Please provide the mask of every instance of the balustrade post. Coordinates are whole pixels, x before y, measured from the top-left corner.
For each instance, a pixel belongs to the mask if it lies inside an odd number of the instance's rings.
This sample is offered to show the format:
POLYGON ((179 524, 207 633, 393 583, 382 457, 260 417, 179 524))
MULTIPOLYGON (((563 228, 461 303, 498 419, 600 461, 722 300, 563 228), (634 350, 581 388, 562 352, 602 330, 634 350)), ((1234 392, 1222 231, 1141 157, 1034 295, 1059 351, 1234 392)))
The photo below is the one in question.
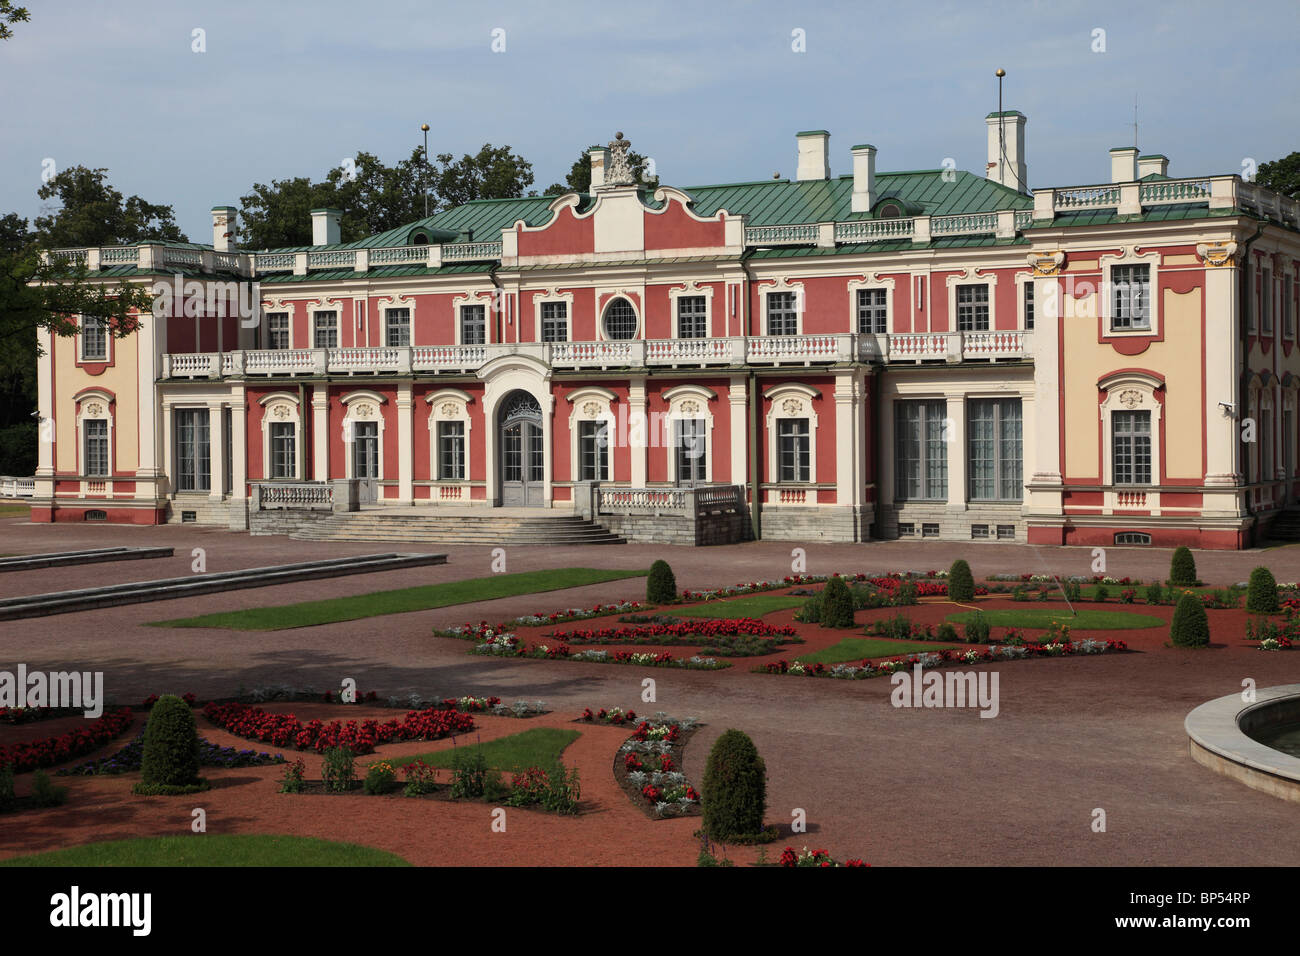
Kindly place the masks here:
POLYGON ((325 375, 328 369, 328 349, 311 349, 311 354, 312 370, 315 375, 325 375))
POLYGON ((913 219, 914 225, 914 229, 912 237, 913 245, 928 245, 931 240, 931 216, 918 216, 913 219))

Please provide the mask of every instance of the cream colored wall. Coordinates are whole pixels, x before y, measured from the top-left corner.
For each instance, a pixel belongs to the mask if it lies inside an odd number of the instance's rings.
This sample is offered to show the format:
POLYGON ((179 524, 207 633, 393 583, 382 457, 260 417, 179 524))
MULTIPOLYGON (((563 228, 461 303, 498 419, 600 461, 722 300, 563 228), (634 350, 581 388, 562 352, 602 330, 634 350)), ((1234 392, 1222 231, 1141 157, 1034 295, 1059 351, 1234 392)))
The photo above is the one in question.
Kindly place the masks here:
POLYGON ((55 388, 56 456, 55 467, 60 472, 76 472, 77 466, 76 393, 87 387, 100 388, 114 393, 112 440, 117 472, 134 472, 138 467, 138 420, 136 344, 133 335, 113 341, 111 346, 115 364, 98 375, 91 375, 76 365, 77 339, 56 337, 52 341, 55 388))
POLYGON ((1146 351, 1134 356, 1123 355, 1106 343, 1097 343, 1096 292, 1074 302, 1076 316, 1066 318, 1062 344, 1064 351, 1066 477, 1087 478, 1098 476, 1101 426, 1096 383, 1105 374, 1121 368, 1144 367, 1165 375, 1166 395, 1162 416, 1166 475, 1171 478, 1202 478, 1201 304, 1202 290, 1198 288, 1182 295, 1164 289, 1160 319, 1164 342, 1152 342, 1146 351))

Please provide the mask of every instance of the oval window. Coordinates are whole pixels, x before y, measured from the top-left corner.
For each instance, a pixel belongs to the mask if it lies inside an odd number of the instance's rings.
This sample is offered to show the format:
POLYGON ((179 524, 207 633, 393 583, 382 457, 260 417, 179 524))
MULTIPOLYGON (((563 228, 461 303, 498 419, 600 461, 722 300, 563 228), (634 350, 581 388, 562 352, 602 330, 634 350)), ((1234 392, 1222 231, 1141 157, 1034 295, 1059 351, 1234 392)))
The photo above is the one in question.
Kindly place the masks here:
POLYGON ((629 301, 623 298, 616 298, 607 307, 604 314, 604 330, 607 338, 613 340, 628 340, 634 338, 637 332, 638 322, 635 310, 629 301))

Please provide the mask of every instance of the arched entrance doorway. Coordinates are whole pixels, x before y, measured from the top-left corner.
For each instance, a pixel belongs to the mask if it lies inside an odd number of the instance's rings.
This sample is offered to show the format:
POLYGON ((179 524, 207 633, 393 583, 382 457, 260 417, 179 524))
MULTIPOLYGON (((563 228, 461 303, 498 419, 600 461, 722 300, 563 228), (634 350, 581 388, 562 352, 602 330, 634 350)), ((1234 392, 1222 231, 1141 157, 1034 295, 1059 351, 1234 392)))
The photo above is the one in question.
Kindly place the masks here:
POLYGON ((503 506, 516 506, 539 507, 543 505, 545 461, 541 408, 536 398, 528 392, 517 390, 510 393, 502 402, 499 416, 501 501, 503 506))

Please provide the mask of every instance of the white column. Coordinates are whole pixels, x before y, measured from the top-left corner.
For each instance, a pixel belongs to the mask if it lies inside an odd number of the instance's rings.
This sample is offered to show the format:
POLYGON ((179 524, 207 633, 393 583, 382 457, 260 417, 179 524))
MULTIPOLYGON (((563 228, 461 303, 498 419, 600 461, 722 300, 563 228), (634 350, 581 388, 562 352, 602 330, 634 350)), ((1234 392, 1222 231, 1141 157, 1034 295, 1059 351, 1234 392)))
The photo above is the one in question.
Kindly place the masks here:
POLYGON ((966 422, 965 393, 945 393, 946 405, 946 428, 948 471, 948 490, 947 511, 952 512, 964 512, 966 508, 966 422))
POLYGON ((164 465, 158 480, 158 497, 169 496, 174 492, 174 485, 171 477, 173 456, 172 447, 174 430, 173 419, 173 409, 170 401, 164 401, 162 406, 163 414, 163 429, 162 440, 164 465))
POLYGON ((1239 456, 1242 447, 1251 452, 1255 446, 1242 446, 1240 435, 1241 421, 1250 415, 1246 391, 1237 396, 1237 379, 1243 360, 1238 332, 1241 317, 1238 292, 1243 273, 1237 257, 1233 256, 1221 267, 1206 265, 1204 279, 1206 330, 1205 366, 1206 472, 1204 478, 1207 491, 1204 497, 1202 513, 1206 516, 1236 516, 1242 512, 1242 497, 1235 485, 1244 478, 1246 470, 1239 456), (1220 403, 1235 403, 1239 406, 1230 413, 1220 403))
POLYGON ((312 409, 313 480, 326 481, 331 479, 329 454, 330 442, 328 415, 328 386, 324 384, 312 385, 311 405, 312 409))
POLYGON ((161 489, 157 485, 158 476, 165 470, 158 465, 161 441, 160 406, 155 384, 157 377, 160 355, 165 347, 165 318, 141 315, 139 328, 131 338, 119 340, 119 347, 134 340, 137 360, 137 477, 135 497, 152 499, 159 495, 161 489))
POLYGON ((1060 454, 1064 438, 1059 405, 1056 397, 1061 393, 1058 366, 1060 351, 1058 320, 1068 294, 1058 276, 1037 276, 1033 279, 1036 319, 1033 334, 1034 392, 1045 400, 1036 403, 1032 427, 1032 459, 1027 448, 1024 462, 1029 484, 1022 511, 1027 515, 1063 519, 1063 480, 1060 471, 1060 454))
POLYGON ((399 492, 398 503, 409 505, 413 503, 413 401, 412 384, 408 382, 399 383, 397 392, 398 464, 399 492))
MULTIPOLYGON (((53 499, 54 490, 55 452, 55 409, 52 385, 53 348, 53 337, 47 328, 37 328, 37 341, 43 355, 37 360, 37 378, 38 406, 40 421, 38 428, 38 465, 36 471, 36 497, 53 499)), ((75 347, 71 339, 65 347, 75 347)))
POLYGON ((209 439, 210 487, 209 498, 214 501, 222 501, 225 482, 225 435, 223 405, 219 402, 208 402, 209 424, 209 439))
POLYGON ((733 376, 730 381, 729 399, 730 415, 730 483, 745 486, 748 482, 748 417, 747 382, 745 376, 733 376))
POLYGON ((836 475, 837 505, 860 505, 862 500, 862 474, 859 464, 862 436, 855 426, 857 401, 861 391, 857 372, 850 371, 837 374, 834 393, 835 409, 836 475))
MULTIPOLYGON (((632 444, 630 448, 631 473, 630 478, 631 487, 644 488, 647 482, 647 461, 648 445, 652 439, 650 423, 647 413, 647 398, 644 378, 631 380, 629 391, 629 423, 641 420, 644 424, 643 432, 644 440, 639 446, 632 444)), ((630 423, 629 432, 633 431, 630 423)))
POLYGON ((232 404, 231 428, 232 436, 232 473, 231 477, 232 499, 238 500, 247 498, 247 428, 246 395, 242 384, 232 404))

